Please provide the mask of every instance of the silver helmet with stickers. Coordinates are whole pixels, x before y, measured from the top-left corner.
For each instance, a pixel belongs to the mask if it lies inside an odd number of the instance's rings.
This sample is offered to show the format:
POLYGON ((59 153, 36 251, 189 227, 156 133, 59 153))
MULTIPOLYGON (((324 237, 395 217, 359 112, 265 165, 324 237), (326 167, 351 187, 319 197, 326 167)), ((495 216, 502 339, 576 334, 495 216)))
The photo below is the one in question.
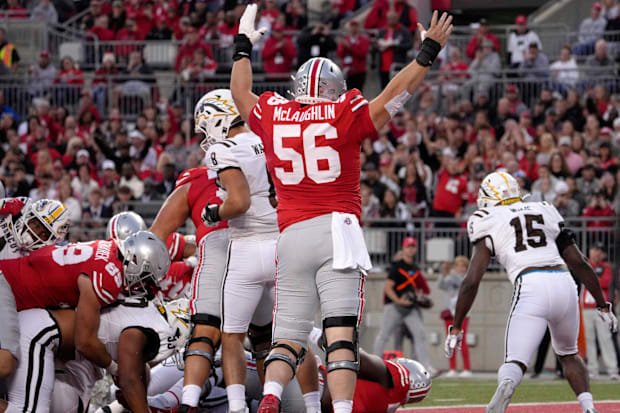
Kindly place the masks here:
POLYGON ((112 238, 118 241, 122 241, 128 238, 130 235, 139 231, 143 231, 147 229, 145 222, 139 215, 134 212, 129 211, 127 212, 122 212, 115 215, 109 220, 107 227, 107 240, 112 238))
POLYGON ((323 102, 332 102, 337 100, 347 91, 347 86, 342 71, 334 62, 329 59, 321 57, 311 58, 300 66, 293 79, 294 84, 292 93, 296 101, 303 104, 311 104, 323 102))
POLYGON ((430 374, 422 364, 415 360, 404 358, 397 358, 392 360, 395 363, 405 368, 409 374, 409 382, 410 384, 406 403, 418 403, 424 400, 431 390, 432 382, 430 374))
POLYGON ((230 90, 226 89, 217 89, 209 92, 202 97, 195 106, 194 114, 195 132, 200 132, 205 135, 205 139, 201 143, 201 148, 206 152, 209 146, 218 141, 225 139, 228 135, 229 130, 233 127, 243 123, 238 110, 233 100, 230 90))
POLYGON ((152 233, 147 231, 140 231, 131 235, 125 240, 119 242, 119 249, 123 257, 123 265, 126 295, 143 295, 151 290, 151 288, 157 288, 160 282, 165 276, 170 266, 171 262, 166 244, 158 237, 152 233))

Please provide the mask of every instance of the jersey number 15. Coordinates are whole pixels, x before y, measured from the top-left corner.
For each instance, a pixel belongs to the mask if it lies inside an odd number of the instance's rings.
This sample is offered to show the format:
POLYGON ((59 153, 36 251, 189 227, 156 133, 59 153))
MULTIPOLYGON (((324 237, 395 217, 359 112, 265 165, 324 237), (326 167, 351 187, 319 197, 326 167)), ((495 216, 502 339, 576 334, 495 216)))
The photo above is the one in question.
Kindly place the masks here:
POLYGON ((341 166, 339 153, 330 146, 316 146, 316 138, 322 136, 327 140, 333 140, 338 139, 337 129, 328 123, 309 124, 302 133, 301 126, 297 124, 283 125, 274 125, 273 133, 274 153, 281 161, 290 161, 292 170, 288 171, 281 167, 275 167, 275 176, 285 185, 295 185, 300 183, 306 175, 317 184, 327 183, 335 181, 341 175, 341 166), (299 138, 302 137, 303 149, 303 155, 291 148, 283 146, 283 138, 299 138))
MULTIPOLYGON (((542 215, 524 214, 525 222, 525 226, 527 239, 526 240, 528 245, 533 248, 539 248, 547 245, 546 237, 542 228, 534 228, 534 223, 544 225, 544 220, 542 215)), ((515 231, 516 241, 514 250, 520 252, 528 249, 524 242, 523 226, 520 217, 517 216, 510 221, 510 225, 512 225, 515 231)))

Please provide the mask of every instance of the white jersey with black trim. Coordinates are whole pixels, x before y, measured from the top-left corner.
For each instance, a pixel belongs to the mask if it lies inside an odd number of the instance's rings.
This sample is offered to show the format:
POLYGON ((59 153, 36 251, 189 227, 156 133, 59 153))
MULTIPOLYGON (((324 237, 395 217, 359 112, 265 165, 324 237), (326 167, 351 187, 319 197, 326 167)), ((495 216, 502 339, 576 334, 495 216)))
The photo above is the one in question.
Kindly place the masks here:
MULTIPOLYGON (((275 195, 272 182, 267 171, 266 160, 262 140, 252 132, 237 134, 232 138, 219 141, 209 147, 206 156, 206 163, 209 169, 219 173, 230 168, 236 168, 241 170, 245 176, 250 190, 251 202, 250 208, 242 216, 228 220, 231 239, 244 239, 249 240, 272 239, 278 237, 277 215, 268 198, 275 195)), ((217 193, 222 199, 226 198, 225 187, 221 194, 217 193)))
POLYGON ((126 328, 137 328, 142 330, 147 337, 147 361, 154 363, 164 360, 174 353, 176 345, 177 335, 165 318, 165 310, 151 301, 147 303, 135 303, 122 304, 102 309, 98 336, 106 348, 113 360, 118 360, 118 345, 121 334, 126 328))
MULTIPOLYGON (((0 260, 3 260, 19 258, 25 256, 27 252, 19 248, 16 240, 15 223, 21 216, 20 214, 14 216, 10 214, 0 214, 0 260)), ((22 209, 22 214, 24 211, 29 205, 32 202, 30 198, 24 197, 17 197, 18 200, 24 203, 24 207, 22 209)), ((4 202, 11 198, 0 199, 0 210, 4 206, 4 202)))
POLYGON ((496 206, 478 210, 468 220, 468 234, 472 244, 483 239, 486 246, 506 270, 508 277, 513 284, 521 271, 529 267, 538 267, 562 265, 564 262, 556 246, 555 240, 559 234, 564 223, 563 219, 554 206, 546 202, 518 202, 513 204, 496 206))

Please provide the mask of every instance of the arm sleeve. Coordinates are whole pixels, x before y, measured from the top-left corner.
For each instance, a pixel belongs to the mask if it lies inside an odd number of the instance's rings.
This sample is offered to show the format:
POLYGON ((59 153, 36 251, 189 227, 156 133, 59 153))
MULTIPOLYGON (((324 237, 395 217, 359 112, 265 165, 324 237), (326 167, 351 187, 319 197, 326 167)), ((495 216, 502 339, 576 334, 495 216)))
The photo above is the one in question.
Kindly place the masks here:
POLYGON ((220 172, 226 169, 232 168, 236 168, 240 169, 240 165, 234 154, 229 146, 230 144, 224 141, 217 142, 209 147, 206 156, 206 163, 208 168, 219 173, 220 172))

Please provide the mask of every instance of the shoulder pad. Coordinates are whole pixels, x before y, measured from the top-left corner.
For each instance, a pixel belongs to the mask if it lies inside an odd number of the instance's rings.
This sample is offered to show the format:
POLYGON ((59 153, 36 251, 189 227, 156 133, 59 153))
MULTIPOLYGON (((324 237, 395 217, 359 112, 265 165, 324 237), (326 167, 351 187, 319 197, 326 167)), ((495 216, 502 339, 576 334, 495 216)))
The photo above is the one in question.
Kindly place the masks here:
POLYGON ((204 167, 199 168, 193 168, 185 171, 180 174, 175 184, 175 189, 180 186, 189 182, 193 180, 207 176, 208 168, 204 167))
POLYGON ((469 217, 467 226, 468 230, 468 235, 472 244, 483 238, 487 236, 491 236, 490 231, 491 233, 492 226, 491 222, 492 220, 491 215, 489 211, 485 209, 480 209, 475 212, 469 217))

